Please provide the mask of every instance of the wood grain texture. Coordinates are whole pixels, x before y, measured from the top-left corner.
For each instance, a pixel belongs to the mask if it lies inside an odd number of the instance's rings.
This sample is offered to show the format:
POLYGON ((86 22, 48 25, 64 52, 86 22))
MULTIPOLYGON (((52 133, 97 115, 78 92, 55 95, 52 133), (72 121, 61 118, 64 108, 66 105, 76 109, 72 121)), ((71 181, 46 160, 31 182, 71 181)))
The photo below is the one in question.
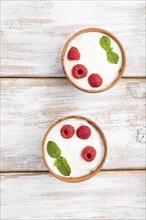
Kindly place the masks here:
POLYGON ((107 138, 109 147, 107 160, 104 166, 104 169, 123 169, 145 168, 145 118, 144 110, 145 90, 145 79, 123 79, 117 86, 106 92, 98 94, 90 94, 82 92, 73 87, 67 80, 62 78, 63 79, 1 79, 2 91, 2 139, 1 143, 2 147, 1 152, 1 164, 2 171, 28 171, 46 170, 42 160, 41 149, 41 143, 46 131, 51 124, 52 123, 62 117, 70 115, 81 115, 89 117, 101 127, 107 138))
POLYGON ((127 67, 124 76, 144 76, 144 50, 145 46, 144 35, 144 20, 145 14, 144 5, 144 1, 82 1, 74 1, 70 2, 66 1, 57 2, 47 1, 2 1, 2 33, 1 31, 2 39, 2 76, 23 77, 47 77, 51 76, 55 77, 64 76, 61 65, 61 58, 62 48, 70 36, 81 29, 89 27, 97 27, 105 29, 114 33, 124 45, 127 53, 127 67))
POLYGON ((60 182, 49 174, 48 173, 42 174, 28 173, 20 174, 2 174, 2 195, 1 199, 2 203, 1 215, 3 220, 61 220, 128 220, 145 220, 145 202, 144 198, 145 184, 145 171, 132 171, 130 172, 101 172, 94 178, 86 182, 73 184, 60 182))
POLYGON ((2 0, 1 7, 2 17, 1 26, 1 77, 18 77, 14 79, 1 79, 1 102, 2 106, 1 115, 1 172, 15 172, 1 174, 1 220, 145 220, 145 193, 145 171, 121 171, 121 169, 145 169, 145 137, 146 131, 145 122, 144 103, 146 94, 144 79, 124 79, 112 89, 102 94, 88 94, 75 89, 66 79, 60 78, 32 79, 32 77, 65 77, 61 65, 61 58, 62 48, 70 36, 81 29, 89 27, 96 27, 106 29, 117 36, 125 48, 127 55, 127 66, 124 77, 145 77, 145 59, 144 24, 145 14, 144 1, 62 1, 32 0, 6 1, 2 0), (48 127, 55 121, 67 115, 82 115, 90 118, 100 125, 107 138, 109 147, 107 160, 102 172, 86 182, 73 184, 61 182, 48 173, 43 162, 41 152, 41 142, 48 127), (25 79, 19 79, 19 77, 29 77, 25 79), (114 169, 120 171, 106 171, 114 169))

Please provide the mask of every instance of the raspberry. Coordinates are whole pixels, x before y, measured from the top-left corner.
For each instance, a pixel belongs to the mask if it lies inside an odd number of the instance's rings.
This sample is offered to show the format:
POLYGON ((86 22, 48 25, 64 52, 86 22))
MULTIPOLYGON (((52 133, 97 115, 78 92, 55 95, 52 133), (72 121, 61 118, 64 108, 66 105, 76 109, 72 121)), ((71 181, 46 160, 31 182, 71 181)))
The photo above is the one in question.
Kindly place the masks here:
POLYGON ((71 60, 79 60, 80 59, 80 55, 79 50, 75 47, 71 47, 68 53, 68 59, 71 60))
POLYGON ((74 66, 72 70, 72 74, 76 79, 80 79, 85 77, 86 76, 88 72, 87 68, 83 65, 82 64, 78 64, 74 66))
POLYGON ((91 87, 100 87, 102 85, 103 81, 100 75, 96 74, 91 74, 88 79, 88 81, 91 87))
POLYGON ((75 131, 73 127, 73 126, 67 124, 62 127, 60 132, 62 136, 63 137, 67 139, 72 137, 74 135, 75 131))
POLYGON ((96 151, 94 147, 90 146, 88 146, 84 148, 82 152, 82 156, 84 160, 87 160, 85 161, 89 162, 93 161, 96 155, 96 151))
POLYGON ((82 139, 88 139, 91 134, 91 131, 89 127, 87 126, 83 126, 85 125, 81 126, 77 129, 76 133, 79 138, 82 139))

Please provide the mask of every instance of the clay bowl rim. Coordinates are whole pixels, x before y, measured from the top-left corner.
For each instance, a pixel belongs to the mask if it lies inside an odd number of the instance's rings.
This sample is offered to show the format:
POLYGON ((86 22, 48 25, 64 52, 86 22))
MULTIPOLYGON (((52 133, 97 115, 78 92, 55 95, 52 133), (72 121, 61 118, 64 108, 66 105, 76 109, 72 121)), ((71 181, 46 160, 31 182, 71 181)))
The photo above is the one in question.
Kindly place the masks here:
POLYGON ((62 54, 62 67, 65 75, 71 84, 73 85, 80 90, 85 92, 92 93, 98 93, 103 92, 107 90, 108 90, 116 85, 122 77, 124 73, 126 65, 126 55, 125 50, 123 46, 119 40, 115 35, 108 31, 100 28, 88 28, 81 30, 72 35, 66 43, 63 49, 62 54), (83 88, 76 84, 69 76, 65 68, 64 59, 66 51, 71 41, 73 40, 79 35, 83 33, 87 33, 88 32, 95 32, 102 33, 111 37, 119 46, 121 50, 122 56, 122 66, 119 72, 119 74, 117 78, 108 86, 102 89, 96 90, 92 90, 83 88))
POLYGON ((65 182, 72 183, 80 182, 85 181, 91 178, 97 174, 102 168, 106 160, 107 156, 107 154, 108 146, 106 138, 102 130, 101 129, 95 122, 88 118, 83 116, 67 116, 58 120, 51 125, 47 131, 43 139, 42 146, 42 154, 43 160, 45 164, 46 167, 51 174, 58 179, 65 182), (86 120, 86 121, 97 129, 100 134, 103 141, 104 149, 105 149, 103 158, 101 162, 97 168, 93 171, 87 175, 81 177, 73 178, 68 178, 60 176, 54 173, 49 166, 46 160, 45 153, 45 145, 46 139, 48 135, 52 128, 53 128, 59 123, 68 119, 72 119, 70 118, 74 118, 86 120))

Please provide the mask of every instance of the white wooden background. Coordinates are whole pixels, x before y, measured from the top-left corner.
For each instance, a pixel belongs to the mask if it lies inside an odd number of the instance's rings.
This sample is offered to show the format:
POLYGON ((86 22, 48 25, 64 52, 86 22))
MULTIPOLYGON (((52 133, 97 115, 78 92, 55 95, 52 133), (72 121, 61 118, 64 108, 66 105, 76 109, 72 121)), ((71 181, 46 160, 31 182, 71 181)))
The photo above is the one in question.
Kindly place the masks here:
POLYGON ((144 196, 145 186, 145 115, 144 111, 145 105, 145 61, 144 20, 145 16, 144 1, 42 1, 2 0, 1 5, 1 53, 2 57, 1 74, 1 102, 2 106, 1 129, 1 175, 2 179, 1 186, 1 220, 128 220, 145 220, 145 200, 144 196), (109 148, 107 160, 101 172, 89 181, 75 184, 69 184, 58 181, 48 173, 43 163, 41 153, 41 142, 45 132, 52 122, 66 115, 81 115, 90 117, 101 126, 108 140, 109 148), (127 67, 121 82, 110 90, 100 94, 90 94, 82 92, 73 87, 65 78, 61 66, 60 58, 63 46, 69 37, 77 31, 89 27, 98 27, 109 30, 118 36, 125 48, 127 56, 127 67))

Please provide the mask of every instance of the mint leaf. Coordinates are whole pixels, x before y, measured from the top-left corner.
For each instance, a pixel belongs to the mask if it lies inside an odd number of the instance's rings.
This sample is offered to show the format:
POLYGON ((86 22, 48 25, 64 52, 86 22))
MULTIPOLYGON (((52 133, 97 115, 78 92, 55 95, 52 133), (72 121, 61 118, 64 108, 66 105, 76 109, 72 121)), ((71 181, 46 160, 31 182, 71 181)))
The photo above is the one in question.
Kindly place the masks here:
POLYGON ((100 39, 100 45, 104 50, 108 51, 109 50, 111 45, 111 41, 109 37, 107 36, 102 36, 100 39))
POLYGON ((50 157, 55 158, 59 157, 61 155, 61 151, 57 144, 55 142, 51 141, 50 140, 47 144, 47 151, 50 156, 50 157))
POLYGON ((66 159, 62 156, 61 156, 57 158, 54 164, 60 172, 61 174, 65 176, 69 176, 71 172, 71 169, 66 159))
POLYGON ((119 60, 119 55, 116 53, 112 51, 108 51, 110 52, 107 52, 107 59, 110 63, 115 64, 117 64, 119 60))
POLYGON ((109 37, 107 36, 102 36, 100 39, 100 45, 105 51, 106 49, 107 55, 107 59, 110 63, 115 64, 117 64, 119 60, 119 55, 117 53, 113 52, 113 48, 111 46, 111 41, 109 37))
POLYGON ((55 158, 56 158, 54 165, 55 166, 56 166, 58 170, 59 170, 61 174, 65 176, 69 176, 71 172, 71 169, 66 159, 62 156, 59 155, 61 155, 61 151, 57 144, 55 142, 51 141, 50 140, 47 144, 47 151, 50 157, 55 158))

